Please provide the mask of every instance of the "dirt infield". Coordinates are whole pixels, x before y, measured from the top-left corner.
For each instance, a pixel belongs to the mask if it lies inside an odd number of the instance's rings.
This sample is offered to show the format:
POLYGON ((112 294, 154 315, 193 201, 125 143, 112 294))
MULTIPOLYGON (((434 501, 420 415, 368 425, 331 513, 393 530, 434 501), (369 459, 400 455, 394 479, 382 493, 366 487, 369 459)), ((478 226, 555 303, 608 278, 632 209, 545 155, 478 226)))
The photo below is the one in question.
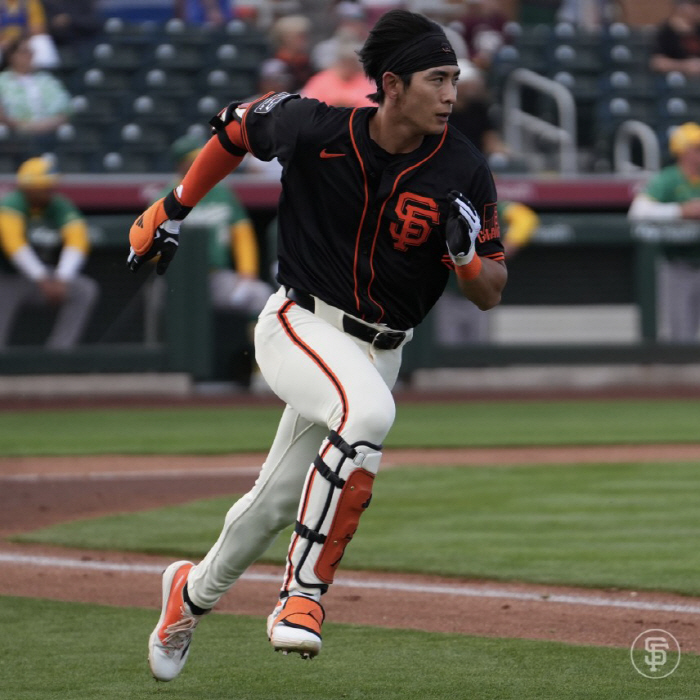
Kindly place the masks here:
MULTIPOLYGON (((614 590, 596 590, 365 572, 343 572, 324 600, 331 621, 482 635, 554 640, 577 643, 628 647, 639 633, 650 628, 662 628, 676 635, 683 651, 700 653, 700 599, 664 594, 614 590)), ((0 509, 0 537, 67 520, 133 511, 245 490, 252 486, 262 456, 250 454, 232 456, 13 458, 0 460, 0 491, 4 508, 0 509)), ((159 608, 160 572, 169 559, 111 552, 79 551, 9 543, 0 540, 0 594, 159 608)), ((387 450, 385 466, 404 464, 512 465, 671 460, 700 462, 700 444, 529 449, 517 448, 455 450, 387 450)), ((280 567, 256 566, 222 600, 219 611, 266 616, 277 596, 280 567)))

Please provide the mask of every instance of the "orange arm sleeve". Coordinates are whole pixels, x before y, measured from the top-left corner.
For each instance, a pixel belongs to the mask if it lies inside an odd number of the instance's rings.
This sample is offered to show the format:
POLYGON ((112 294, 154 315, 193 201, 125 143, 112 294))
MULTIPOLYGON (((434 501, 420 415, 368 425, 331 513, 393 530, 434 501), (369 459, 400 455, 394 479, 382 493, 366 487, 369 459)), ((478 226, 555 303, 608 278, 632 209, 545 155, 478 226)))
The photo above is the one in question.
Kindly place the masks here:
MULTIPOLYGON (((183 206, 191 207, 197 204, 212 188, 216 184, 233 171, 243 161, 243 156, 233 154, 226 150, 221 143, 218 136, 214 135, 207 143, 192 163, 176 192, 177 198, 183 206)), ((229 138, 234 145, 245 151, 240 131, 240 126, 236 121, 226 126, 226 132, 229 138)))

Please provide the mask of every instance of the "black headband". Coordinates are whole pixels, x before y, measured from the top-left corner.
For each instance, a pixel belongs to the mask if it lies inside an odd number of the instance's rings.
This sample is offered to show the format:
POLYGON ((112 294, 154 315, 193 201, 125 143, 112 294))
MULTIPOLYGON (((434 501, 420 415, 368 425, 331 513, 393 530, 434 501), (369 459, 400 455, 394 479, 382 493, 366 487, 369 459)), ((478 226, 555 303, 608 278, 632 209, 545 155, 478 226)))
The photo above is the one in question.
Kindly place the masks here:
POLYGON ((420 35, 414 38, 408 43, 400 46, 390 54, 384 63, 377 79, 377 83, 381 87, 383 74, 388 71, 398 75, 407 75, 439 66, 448 65, 458 65, 455 53, 451 45, 442 31, 432 31, 420 35))

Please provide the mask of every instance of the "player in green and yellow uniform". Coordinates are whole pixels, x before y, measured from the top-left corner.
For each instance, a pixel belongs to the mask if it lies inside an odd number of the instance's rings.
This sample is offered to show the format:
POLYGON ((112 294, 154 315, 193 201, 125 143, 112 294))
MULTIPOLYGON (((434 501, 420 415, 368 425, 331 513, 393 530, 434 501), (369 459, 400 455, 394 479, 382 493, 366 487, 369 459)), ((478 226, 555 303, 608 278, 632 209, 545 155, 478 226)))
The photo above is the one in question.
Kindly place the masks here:
POLYGON ((45 158, 32 158, 22 164, 17 173, 17 188, 0 200, 0 296, 0 347, 6 346, 17 312, 24 307, 47 305, 59 308, 55 324, 47 341, 47 347, 58 349, 70 348, 77 343, 88 321, 99 293, 97 282, 79 272, 85 262, 89 249, 87 225, 81 213, 70 200, 55 192, 57 177, 51 161, 45 158))
MULTIPOLYGON (((629 209, 628 216, 633 221, 668 221, 700 220, 700 124, 689 122, 676 128, 671 135, 668 148, 676 158, 676 163, 664 168, 652 176, 643 191, 636 195, 629 209)), ((661 337, 676 342, 698 342, 700 327, 700 245, 663 245, 663 258, 658 267, 659 314, 662 328, 661 337)))

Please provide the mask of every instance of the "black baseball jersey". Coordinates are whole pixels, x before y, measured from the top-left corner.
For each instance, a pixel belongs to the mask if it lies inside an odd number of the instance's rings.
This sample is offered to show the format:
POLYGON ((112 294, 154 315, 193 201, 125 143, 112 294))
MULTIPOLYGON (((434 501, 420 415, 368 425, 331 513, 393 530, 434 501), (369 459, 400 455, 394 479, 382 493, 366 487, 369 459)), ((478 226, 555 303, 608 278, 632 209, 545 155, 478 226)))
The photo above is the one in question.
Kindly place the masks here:
POLYGON ((334 108, 315 100, 281 92, 240 107, 235 111, 246 149, 262 161, 277 157, 283 167, 281 196, 279 202, 278 283, 311 293, 326 302, 368 322, 383 323, 396 330, 412 328, 423 319, 445 289, 452 263, 447 253, 444 229, 448 214, 448 192, 458 190, 471 200, 481 217, 482 230, 475 247, 479 256, 504 260, 496 209, 496 189, 486 160, 471 143, 455 129, 447 127, 441 135, 425 137, 421 146, 411 153, 390 155, 369 138, 369 120, 377 108, 334 108))

